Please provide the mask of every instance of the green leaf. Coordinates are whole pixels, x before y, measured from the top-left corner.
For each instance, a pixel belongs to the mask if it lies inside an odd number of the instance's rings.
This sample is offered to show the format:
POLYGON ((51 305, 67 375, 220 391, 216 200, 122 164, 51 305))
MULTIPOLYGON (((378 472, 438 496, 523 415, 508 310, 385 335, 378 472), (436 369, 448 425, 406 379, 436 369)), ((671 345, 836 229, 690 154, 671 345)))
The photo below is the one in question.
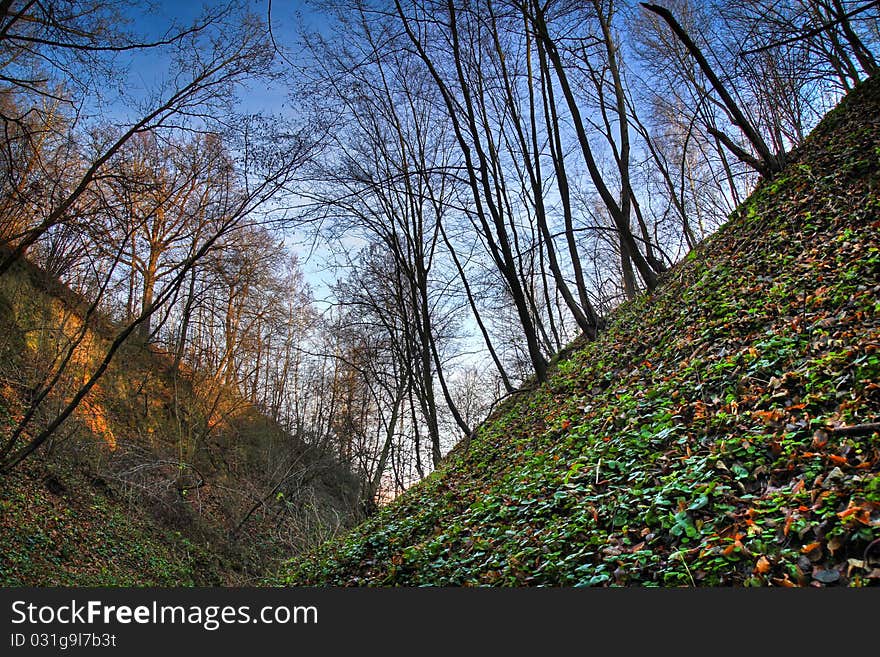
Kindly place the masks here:
POLYGON ((698 499, 693 502, 687 509, 691 511, 698 510, 703 508, 709 504, 709 497, 706 495, 701 495, 698 499))
POLYGON ((734 474, 737 479, 743 479, 749 477, 749 472, 746 468, 739 464, 734 464, 730 469, 734 474))

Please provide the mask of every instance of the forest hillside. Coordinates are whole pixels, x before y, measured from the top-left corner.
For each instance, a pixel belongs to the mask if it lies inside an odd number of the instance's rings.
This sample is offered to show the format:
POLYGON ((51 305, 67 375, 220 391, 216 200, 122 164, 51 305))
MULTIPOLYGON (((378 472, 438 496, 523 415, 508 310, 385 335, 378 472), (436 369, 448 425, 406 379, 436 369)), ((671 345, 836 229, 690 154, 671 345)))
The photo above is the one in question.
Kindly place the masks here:
POLYGON ((720 229, 666 274, 657 289, 621 306, 597 341, 575 344, 555 363, 547 384, 522 389, 501 404, 469 439, 459 444, 434 473, 352 532, 288 563, 273 582, 294 585, 863 586, 880 582, 880 170, 880 80, 870 79, 853 90, 818 126, 781 172, 763 182, 720 229))
MULTIPOLYGON (((328 537, 355 515, 359 492, 357 479, 335 460, 292 436, 234 390, 211 377, 175 364, 174 357, 131 336, 97 384, 39 452, 0 478, 0 585, 108 586, 241 585, 252 582, 283 556, 328 537)), ((89 311, 87 302, 27 260, 20 260, 0 281, 0 421, 9 437, 57 371, 61 373, 39 410, 50 419, 70 400, 96 366, 117 329, 111 321, 92 312, 83 332, 83 318, 89 311), (27 379, 35 382, 31 390, 21 385, 27 379), (69 350, 71 362, 61 363, 69 350)), ((24 445, 32 438, 27 431, 19 439, 24 445)))

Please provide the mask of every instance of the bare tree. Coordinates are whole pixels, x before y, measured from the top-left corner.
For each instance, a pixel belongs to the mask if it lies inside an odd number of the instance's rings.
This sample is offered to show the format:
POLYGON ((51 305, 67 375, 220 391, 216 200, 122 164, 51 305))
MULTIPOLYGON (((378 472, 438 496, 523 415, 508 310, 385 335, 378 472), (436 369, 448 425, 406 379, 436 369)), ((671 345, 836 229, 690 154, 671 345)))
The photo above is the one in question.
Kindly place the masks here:
MULTIPOLYGON (((22 2, 17 9, 10 7, 3 17, 5 24, 0 30, 0 45, 7 49, 4 72, 9 83, 21 93, 41 99, 50 98, 74 106, 93 99, 88 94, 98 92, 88 83, 96 67, 106 63, 100 56, 121 50, 165 47, 172 48, 171 59, 177 63, 162 88, 154 91, 155 97, 145 102, 142 113, 124 128, 97 135, 87 149, 80 147, 70 154, 85 161, 85 165, 70 170, 77 172, 73 177, 44 181, 52 188, 51 203, 19 229, 3 231, 11 248, 0 261, 0 276, 51 228, 68 220, 85 193, 106 173, 111 160, 133 136, 144 132, 183 126, 186 120, 208 121, 211 111, 228 102, 234 86, 248 78, 269 74, 272 52, 267 44, 265 33, 252 18, 227 11, 208 15, 189 29, 182 30, 154 44, 120 37, 111 29, 114 12, 122 5, 91 5, 86 12, 78 12, 72 2, 46 3, 22 2), (51 74, 72 73, 80 96, 69 99, 62 93, 49 93, 45 89, 51 78, 25 78, 16 73, 30 57, 46 62, 51 74), (69 58, 79 62, 84 58, 91 68, 66 69, 69 58)), ((20 117, 2 117, 4 122, 25 125, 20 117)), ((78 125, 74 120, 66 130, 74 138, 78 125)), ((48 118, 38 124, 45 127, 48 118)), ((47 129, 39 126, 38 133, 47 129)))
POLYGON ((748 118, 722 82, 698 46, 669 10, 657 5, 642 3, 642 6, 661 17, 695 60, 715 91, 721 99, 731 118, 732 123, 741 130, 757 154, 757 158, 740 148, 723 132, 713 130, 713 134, 735 155, 763 175, 768 177, 781 170, 785 163, 785 152, 772 152, 759 132, 748 118))
MULTIPOLYGON (((161 287, 154 290, 152 301, 126 322, 112 329, 112 335, 107 337, 103 353, 93 360, 97 363, 84 374, 83 381, 56 412, 51 413, 44 425, 30 429, 30 437, 25 439, 25 430, 34 419, 37 411, 64 373, 76 348, 88 331, 90 316, 104 298, 105 290, 123 250, 118 250, 102 285, 81 321, 80 335, 67 350, 66 354, 49 373, 39 395, 34 398, 22 421, 12 430, 0 449, 0 473, 6 473, 43 445, 72 414, 98 382, 123 344, 159 311, 175 302, 192 269, 226 236, 241 228, 246 220, 261 208, 266 207, 276 194, 291 183, 295 172, 308 156, 313 145, 305 134, 289 135, 285 139, 276 134, 262 135, 262 147, 250 132, 236 148, 250 153, 251 157, 238 161, 235 175, 227 178, 223 189, 216 190, 203 210, 212 217, 204 223, 212 228, 198 234, 180 253, 161 287), (254 157, 271 143, 271 157, 254 157)), ((119 241, 125 247, 127 238, 119 241)))

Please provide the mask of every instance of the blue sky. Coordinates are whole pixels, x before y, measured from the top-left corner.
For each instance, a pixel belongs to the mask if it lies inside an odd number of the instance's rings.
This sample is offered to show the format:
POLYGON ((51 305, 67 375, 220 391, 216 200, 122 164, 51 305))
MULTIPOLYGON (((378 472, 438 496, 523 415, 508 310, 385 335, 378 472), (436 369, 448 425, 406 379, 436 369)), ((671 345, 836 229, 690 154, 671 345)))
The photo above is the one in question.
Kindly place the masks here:
MULTIPOLYGON (((137 100, 156 88, 168 74, 171 62, 160 52, 150 50, 120 58, 118 83, 123 90, 123 95, 114 95, 110 89, 106 100, 110 103, 102 108, 101 114, 104 119, 114 119, 124 123, 139 115, 135 107, 137 100)), ((226 2, 205 2, 190 0, 153 0, 149 13, 145 14, 141 8, 133 7, 130 12, 132 23, 128 28, 133 32, 151 39, 160 39, 174 23, 179 27, 190 25, 208 8, 224 6, 226 2)), ((297 27, 302 20, 311 28, 318 28, 326 24, 319 10, 309 7, 300 0, 272 0, 271 17, 273 34, 280 48, 295 49, 297 27)), ((293 111, 283 82, 272 89, 262 82, 241 90, 239 110, 247 113, 286 114, 293 111)), ((332 275, 327 271, 325 259, 327 252, 321 247, 308 259, 311 243, 307 237, 288 236, 289 248, 300 255, 300 263, 316 297, 320 299, 328 296, 332 275)), ((248 0, 247 7, 265 21, 269 14, 269 0, 248 0)))
MULTIPOLYGON (((150 9, 145 13, 142 8, 133 6, 130 12, 130 30, 149 39, 159 39, 175 24, 179 27, 191 25, 207 8, 223 7, 227 2, 213 0, 209 2, 190 0, 154 0, 150 4, 150 9)), ((296 45, 296 26, 302 21, 310 27, 320 27, 324 22, 321 13, 300 0, 271 0, 271 18, 273 34, 279 46, 284 49, 294 49, 296 45)), ((126 82, 127 95, 137 97, 139 90, 152 89, 168 72, 170 62, 159 51, 150 50, 120 59, 120 69, 127 69, 126 82)), ((286 97, 287 91, 283 88, 270 89, 263 85, 254 85, 241 95, 245 111, 276 113, 287 107, 286 97)), ((265 20, 269 15, 270 0, 249 0, 246 7, 265 20)))

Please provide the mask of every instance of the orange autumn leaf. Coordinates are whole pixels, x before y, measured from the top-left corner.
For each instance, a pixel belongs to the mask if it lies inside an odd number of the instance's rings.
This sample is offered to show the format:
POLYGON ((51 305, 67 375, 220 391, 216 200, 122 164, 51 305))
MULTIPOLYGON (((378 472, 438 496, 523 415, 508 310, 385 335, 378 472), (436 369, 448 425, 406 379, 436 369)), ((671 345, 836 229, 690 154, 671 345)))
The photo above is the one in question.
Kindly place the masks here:
POLYGON ((745 537, 745 534, 741 533, 736 533, 733 538, 734 538, 734 542, 722 550, 722 555, 727 556, 731 555, 737 547, 744 549, 741 539, 745 537))
POLYGON ((787 537, 790 531, 790 529, 794 519, 794 517, 790 512, 786 519, 783 530, 783 535, 787 537))
POLYGON ((800 551, 804 554, 808 554, 816 549, 821 547, 821 543, 817 541, 804 546, 800 551))
POLYGON ((761 556, 758 560, 755 567, 754 572, 758 574, 765 574, 770 571, 771 566, 770 562, 765 556, 761 556))
POLYGON ((796 587, 796 584, 792 582, 789 578, 787 574, 782 578, 776 578, 772 580, 774 584, 784 587, 788 588, 792 588, 796 587))
POLYGON ((836 515, 842 520, 854 515, 854 519, 863 524, 870 524, 870 512, 863 507, 854 505, 841 512, 836 515))
POLYGON ((753 411, 752 415, 761 419, 765 424, 769 424, 779 422, 784 417, 784 413, 777 409, 772 410, 753 411))
POLYGON ((848 463, 847 457, 831 454, 827 457, 833 462, 840 465, 848 463))

